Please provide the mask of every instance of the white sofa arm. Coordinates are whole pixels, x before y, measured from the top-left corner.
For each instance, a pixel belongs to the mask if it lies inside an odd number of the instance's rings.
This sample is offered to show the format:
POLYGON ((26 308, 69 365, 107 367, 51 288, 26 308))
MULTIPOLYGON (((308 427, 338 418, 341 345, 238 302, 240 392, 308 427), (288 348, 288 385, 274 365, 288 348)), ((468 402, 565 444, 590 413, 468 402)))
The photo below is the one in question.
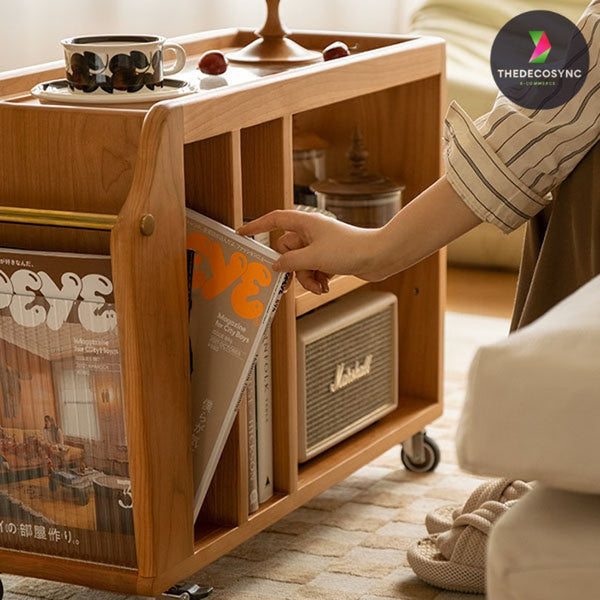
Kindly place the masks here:
POLYGON ((470 368, 467 395, 457 434, 457 447, 459 464, 473 473, 538 481, 549 486, 574 491, 600 493, 600 276, 598 276, 533 323, 499 343, 479 349, 470 368))

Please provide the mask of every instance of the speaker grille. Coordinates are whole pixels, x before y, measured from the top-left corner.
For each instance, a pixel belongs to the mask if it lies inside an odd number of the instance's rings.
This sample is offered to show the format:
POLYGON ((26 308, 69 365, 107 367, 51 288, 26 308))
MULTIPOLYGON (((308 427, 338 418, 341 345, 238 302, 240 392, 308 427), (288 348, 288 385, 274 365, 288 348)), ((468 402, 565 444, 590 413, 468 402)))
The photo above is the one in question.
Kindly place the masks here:
POLYGON ((322 446, 325 441, 331 438, 338 442, 353 431, 343 432, 370 416, 375 415, 364 426, 393 408, 397 403, 396 377, 395 328, 395 304, 385 307, 377 313, 360 319, 348 326, 318 339, 305 346, 306 449, 309 456, 314 446, 322 446), (363 366, 370 355, 370 373, 349 383, 333 392, 330 386, 335 383, 337 370, 363 366))

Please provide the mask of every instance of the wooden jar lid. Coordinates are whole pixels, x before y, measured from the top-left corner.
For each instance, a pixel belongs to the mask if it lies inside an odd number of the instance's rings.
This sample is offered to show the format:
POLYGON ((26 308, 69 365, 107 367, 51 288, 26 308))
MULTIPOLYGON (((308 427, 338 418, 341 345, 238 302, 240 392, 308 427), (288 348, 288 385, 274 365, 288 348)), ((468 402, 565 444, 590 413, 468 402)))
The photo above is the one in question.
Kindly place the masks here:
POLYGON ((347 155, 350 162, 350 168, 349 173, 337 179, 331 178, 310 185, 312 191, 330 196, 358 196, 362 197, 367 196, 375 197, 400 192, 404 189, 404 185, 392 179, 377 173, 372 173, 367 170, 366 161, 368 154, 358 130, 354 131, 352 145, 347 155))

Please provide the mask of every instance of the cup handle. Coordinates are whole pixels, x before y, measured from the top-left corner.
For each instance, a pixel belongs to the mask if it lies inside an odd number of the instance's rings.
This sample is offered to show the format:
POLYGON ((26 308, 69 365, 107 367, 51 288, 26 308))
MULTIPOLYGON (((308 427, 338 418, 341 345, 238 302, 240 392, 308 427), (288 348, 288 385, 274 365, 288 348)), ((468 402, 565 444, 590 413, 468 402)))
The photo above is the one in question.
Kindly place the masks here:
POLYGON ((163 46, 163 53, 169 50, 173 50, 176 55, 176 60, 175 64, 169 67, 163 68, 163 75, 172 75, 182 70, 186 63, 186 54, 184 48, 178 44, 174 43, 165 43, 163 46))

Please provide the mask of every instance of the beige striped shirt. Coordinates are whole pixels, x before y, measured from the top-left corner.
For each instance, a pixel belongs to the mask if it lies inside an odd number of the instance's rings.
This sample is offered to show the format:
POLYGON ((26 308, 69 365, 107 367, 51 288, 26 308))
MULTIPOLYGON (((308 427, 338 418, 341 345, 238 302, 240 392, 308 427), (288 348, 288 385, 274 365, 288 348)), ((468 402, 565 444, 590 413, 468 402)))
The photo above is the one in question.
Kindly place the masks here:
POLYGON ((521 108, 499 93, 492 110, 473 122, 455 101, 451 103, 445 117, 444 130, 446 176, 448 181, 463 200, 478 217, 497 226, 506 233, 510 232, 535 215, 551 201, 550 191, 567 177, 589 150, 600 138, 600 0, 593 0, 577 24, 588 44, 590 57, 588 74, 584 84, 572 100, 554 109, 536 110, 521 108))

